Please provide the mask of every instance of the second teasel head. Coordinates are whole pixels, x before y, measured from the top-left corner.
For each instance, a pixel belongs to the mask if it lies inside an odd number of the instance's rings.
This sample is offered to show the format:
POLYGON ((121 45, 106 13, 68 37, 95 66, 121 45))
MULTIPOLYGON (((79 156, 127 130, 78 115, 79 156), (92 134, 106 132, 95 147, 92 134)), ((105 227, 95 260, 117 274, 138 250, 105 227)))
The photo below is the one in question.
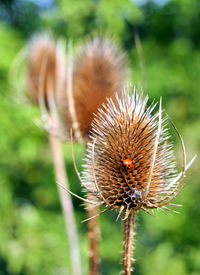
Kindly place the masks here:
POLYGON ((164 204, 168 203, 180 192, 185 172, 185 148, 181 137, 180 137, 184 153, 184 162, 181 174, 177 178, 176 166, 173 148, 166 124, 166 119, 162 118, 161 102, 158 112, 154 113, 156 105, 151 105, 147 108, 147 97, 135 93, 129 97, 128 92, 118 99, 115 104, 111 98, 104 106, 104 109, 100 109, 93 122, 91 134, 91 141, 88 145, 83 183, 85 188, 109 208, 114 208, 124 210, 127 218, 131 210, 137 210, 142 209, 149 213, 148 209, 159 208, 167 208, 164 204))
MULTIPOLYGON (((81 47, 80 45, 79 53, 74 58, 72 81, 72 92, 74 104, 74 108, 76 115, 77 124, 82 137, 87 139, 91 128, 91 123, 94 117, 94 113, 97 113, 98 109, 105 102, 107 97, 111 97, 114 101, 116 93, 120 94, 122 87, 124 84, 126 69, 126 60, 125 55, 119 48, 112 39, 104 36, 98 37, 97 36, 92 39, 87 40, 81 47)), ((70 118, 69 113, 62 112, 66 123, 67 128, 71 128, 73 123, 73 118, 70 118)), ((70 106, 66 106, 66 110, 68 110, 70 106)))

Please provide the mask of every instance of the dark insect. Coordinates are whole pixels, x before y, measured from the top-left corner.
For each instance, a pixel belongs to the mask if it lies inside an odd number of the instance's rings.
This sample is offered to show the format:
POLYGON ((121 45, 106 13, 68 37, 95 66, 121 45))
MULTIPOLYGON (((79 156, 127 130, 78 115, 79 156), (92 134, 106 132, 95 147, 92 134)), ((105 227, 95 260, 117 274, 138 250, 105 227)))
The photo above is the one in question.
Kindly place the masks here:
POLYGON ((140 203, 142 199, 142 192, 136 189, 135 188, 135 192, 130 194, 129 196, 134 206, 138 206, 139 202, 140 203))

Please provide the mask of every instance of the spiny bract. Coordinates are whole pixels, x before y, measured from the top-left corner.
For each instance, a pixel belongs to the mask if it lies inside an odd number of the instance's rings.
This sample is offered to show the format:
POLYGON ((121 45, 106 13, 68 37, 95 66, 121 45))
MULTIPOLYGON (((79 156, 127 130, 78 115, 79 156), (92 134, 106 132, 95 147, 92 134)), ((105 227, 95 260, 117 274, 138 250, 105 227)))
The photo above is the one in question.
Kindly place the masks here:
POLYGON ((146 107, 148 98, 135 93, 129 97, 128 92, 121 99, 117 98, 117 102, 113 103, 113 99, 109 99, 107 104, 101 108, 93 121, 91 135, 91 141, 88 146, 83 182, 84 187, 104 204, 110 208, 120 208, 120 212, 125 209, 127 217, 132 209, 136 210, 140 208, 149 213, 147 209, 162 207, 167 209, 164 205, 170 201, 179 191, 185 168, 184 166, 181 175, 177 179, 173 148, 168 131, 166 127, 166 119, 162 119, 161 102, 159 112, 153 114, 156 104, 146 107))

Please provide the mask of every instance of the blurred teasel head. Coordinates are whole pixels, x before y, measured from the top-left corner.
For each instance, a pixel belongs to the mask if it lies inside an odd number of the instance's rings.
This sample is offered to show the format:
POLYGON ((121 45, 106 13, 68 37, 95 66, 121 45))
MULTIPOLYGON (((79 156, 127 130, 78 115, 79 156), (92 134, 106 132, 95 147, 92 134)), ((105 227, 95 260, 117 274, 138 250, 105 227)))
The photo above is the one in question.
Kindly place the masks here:
POLYGON ((110 209, 115 208, 120 210, 119 215, 124 210, 126 219, 132 210, 137 210, 141 209, 150 214, 149 209, 162 208, 169 210, 165 205, 171 201, 180 191, 184 185, 183 181, 186 169, 186 162, 185 149, 183 141, 175 126, 173 125, 181 141, 183 152, 183 165, 181 173, 177 175, 173 146, 171 142, 167 127, 167 119, 162 117, 161 100, 160 102, 159 111, 155 112, 156 103, 147 107, 147 102, 148 98, 138 94, 134 91, 133 95, 129 96, 126 90, 121 99, 118 97, 115 104, 111 98, 99 111, 92 124, 91 141, 88 146, 85 169, 83 179, 83 184, 86 189, 104 205, 110 209))
POLYGON ((31 98, 33 102, 41 104, 41 101, 45 101, 46 104, 49 105, 48 101, 51 95, 55 96, 55 94, 64 90, 66 83, 65 59, 65 55, 58 43, 57 43, 49 36, 46 34, 36 36, 31 40, 29 44, 28 65, 28 90, 31 98))
MULTIPOLYGON (((74 63, 72 77, 72 93, 74 108, 74 115, 70 112, 64 112, 64 117, 65 123, 68 129, 73 128, 74 132, 78 129, 82 137, 88 138, 89 132, 91 128, 91 123, 94 117, 94 113, 97 113, 98 109, 105 102, 107 97, 111 97, 115 102, 115 95, 116 93, 120 94, 124 81, 126 70, 126 61, 125 55, 110 38, 103 36, 101 37, 94 37, 81 46, 78 55, 74 59, 74 63)), ((65 109, 70 110, 71 106, 69 105, 71 101, 67 99, 65 109)))

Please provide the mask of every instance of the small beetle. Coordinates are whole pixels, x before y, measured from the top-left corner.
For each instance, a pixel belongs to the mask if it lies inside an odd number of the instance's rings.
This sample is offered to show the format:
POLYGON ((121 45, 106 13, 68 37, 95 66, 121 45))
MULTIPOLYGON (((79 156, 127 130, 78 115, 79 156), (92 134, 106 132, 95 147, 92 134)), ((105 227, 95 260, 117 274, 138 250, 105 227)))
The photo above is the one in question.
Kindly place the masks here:
POLYGON ((134 187, 135 191, 135 192, 130 194, 129 196, 132 202, 132 203, 134 206, 135 207, 139 206, 142 200, 142 192, 138 190, 135 188, 134 187))
POLYGON ((127 168, 132 169, 133 168, 133 164, 132 160, 128 159, 124 159, 126 160, 122 160, 123 163, 127 168))

